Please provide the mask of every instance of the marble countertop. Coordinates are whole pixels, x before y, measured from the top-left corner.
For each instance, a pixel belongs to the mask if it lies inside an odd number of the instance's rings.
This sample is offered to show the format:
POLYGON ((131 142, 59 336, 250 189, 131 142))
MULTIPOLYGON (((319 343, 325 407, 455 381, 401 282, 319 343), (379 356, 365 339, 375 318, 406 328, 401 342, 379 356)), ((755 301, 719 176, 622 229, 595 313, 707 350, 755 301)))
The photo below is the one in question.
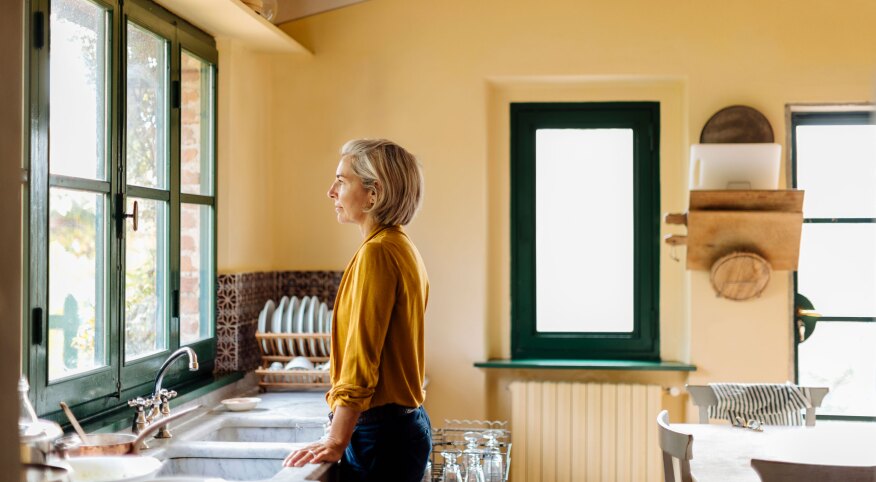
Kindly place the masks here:
POLYGON ((282 468, 282 459, 293 450, 319 438, 323 433, 328 411, 323 392, 299 392, 257 393, 254 387, 247 387, 243 384, 173 408, 177 410, 191 406, 202 405, 192 416, 172 425, 173 439, 150 440, 148 449, 141 451, 143 455, 153 456, 166 462, 154 482, 208 482, 231 481, 269 482, 295 482, 320 479, 330 468, 332 464, 313 464, 298 468, 282 468), (244 412, 227 411, 219 402, 222 398, 257 396, 262 400, 255 409, 244 412))

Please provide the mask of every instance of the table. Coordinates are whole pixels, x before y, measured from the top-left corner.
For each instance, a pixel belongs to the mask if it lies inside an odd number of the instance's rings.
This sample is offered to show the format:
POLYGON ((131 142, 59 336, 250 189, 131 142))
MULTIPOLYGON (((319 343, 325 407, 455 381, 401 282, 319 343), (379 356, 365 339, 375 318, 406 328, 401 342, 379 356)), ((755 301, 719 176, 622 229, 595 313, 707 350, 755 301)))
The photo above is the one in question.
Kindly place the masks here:
POLYGON ((674 430, 693 435, 693 457, 690 470, 698 482, 760 482, 759 478, 750 464, 752 458, 812 464, 860 466, 876 466, 876 422, 850 422, 820 421, 812 427, 765 426, 763 432, 721 424, 671 424, 674 430))

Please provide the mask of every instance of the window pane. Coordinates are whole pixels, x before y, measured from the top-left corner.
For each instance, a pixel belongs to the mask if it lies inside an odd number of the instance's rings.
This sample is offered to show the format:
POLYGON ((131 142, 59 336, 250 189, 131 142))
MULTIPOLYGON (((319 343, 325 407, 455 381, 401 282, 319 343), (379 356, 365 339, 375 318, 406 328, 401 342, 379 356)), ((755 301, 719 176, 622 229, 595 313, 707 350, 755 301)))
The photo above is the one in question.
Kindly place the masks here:
POLYGON ((210 64, 183 50, 181 59, 181 192, 206 195, 212 195, 213 141, 213 70, 210 64))
POLYGON ((214 276, 212 268, 213 263, 212 234, 212 206, 181 204, 180 256, 180 330, 181 344, 187 344, 212 336, 213 292, 213 282, 214 276))
POLYGON ((107 73, 108 51, 107 12, 102 8, 86 0, 53 0, 51 4, 50 35, 50 88, 49 96, 51 104, 49 154, 50 173, 77 177, 102 180, 106 178, 107 128, 107 73))
POLYGON ((167 188, 168 158, 168 114, 168 85, 169 63, 167 41, 131 23, 128 23, 127 70, 127 113, 126 152, 127 184, 162 189, 167 188))
POLYGON ((817 311, 826 316, 876 316, 876 232, 876 224, 803 224, 798 274, 798 291, 812 301, 817 311))
POLYGON ((106 333, 105 264, 105 198, 102 194, 54 188, 50 189, 49 238, 49 333, 48 340, 49 379, 53 380, 106 365, 105 348, 106 333))
POLYGON ((168 266, 167 259, 167 204, 160 201, 128 198, 127 212, 133 212, 133 201, 138 202, 139 216, 138 232, 133 230, 133 224, 130 220, 126 221, 126 235, 125 312, 125 359, 130 360, 162 350, 167 347, 167 318, 166 314, 168 266))
POLYGON ((817 414, 821 415, 876 416, 876 386, 873 382, 876 378, 876 351, 872 350, 876 343, 876 323, 818 322, 813 334, 803 343, 798 345, 799 362, 798 360, 799 381, 801 385, 830 387, 830 392, 817 414))
POLYGON ((537 330, 541 332, 630 332, 633 328, 633 241, 633 131, 629 129, 541 129, 536 131, 536 282, 537 330), (600 226, 598 235, 589 230, 589 226, 600 226))
POLYGON ((876 172, 876 125, 805 125, 796 127, 797 187, 806 191, 805 196, 804 216, 808 218, 867 217, 876 217, 876 172))

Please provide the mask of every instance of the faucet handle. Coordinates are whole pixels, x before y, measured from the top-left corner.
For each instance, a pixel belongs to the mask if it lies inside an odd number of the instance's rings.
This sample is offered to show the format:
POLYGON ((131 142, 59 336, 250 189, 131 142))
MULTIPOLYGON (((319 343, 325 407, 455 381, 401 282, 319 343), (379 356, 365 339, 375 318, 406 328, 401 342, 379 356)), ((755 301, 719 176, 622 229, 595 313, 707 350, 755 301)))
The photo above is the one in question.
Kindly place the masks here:
POLYGON ((145 413, 145 409, 153 406, 153 400, 149 398, 138 397, 127 402, 128 406, 135 408, 135 415, 132 424, 132 431, 136 434, 140 433, 146 426, 150 419, 145 413))
POLYGON ((179 394, 174 390, 161 389, 157 395, 158 399, 159 397, 162 402, 165 402, 177 396, 179 394))
POLYGON ((153 399, 149 398, 138 397, 127 402, 129 407, 134 407, 137 411, 141 411, 148 407, 151 407, 153 404, 153 399))

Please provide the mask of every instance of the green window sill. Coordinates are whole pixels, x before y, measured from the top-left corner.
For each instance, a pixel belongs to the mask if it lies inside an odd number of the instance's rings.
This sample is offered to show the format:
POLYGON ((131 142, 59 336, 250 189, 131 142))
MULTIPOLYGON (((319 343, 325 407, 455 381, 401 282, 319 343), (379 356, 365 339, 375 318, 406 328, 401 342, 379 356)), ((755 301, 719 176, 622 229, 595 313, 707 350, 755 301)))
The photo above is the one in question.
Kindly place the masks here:
POLYGON ((492 359, 484 362, 475 362, 474 366, 478 368, 503 369, 535 369, 558 370, 613 370, 618 371, 622 370, 629 371, 696 371, 695 365, 674 361, 643 361, 621 360, 573 360, 551 359, 518 359, 514 360, 506 359, 492 359))

